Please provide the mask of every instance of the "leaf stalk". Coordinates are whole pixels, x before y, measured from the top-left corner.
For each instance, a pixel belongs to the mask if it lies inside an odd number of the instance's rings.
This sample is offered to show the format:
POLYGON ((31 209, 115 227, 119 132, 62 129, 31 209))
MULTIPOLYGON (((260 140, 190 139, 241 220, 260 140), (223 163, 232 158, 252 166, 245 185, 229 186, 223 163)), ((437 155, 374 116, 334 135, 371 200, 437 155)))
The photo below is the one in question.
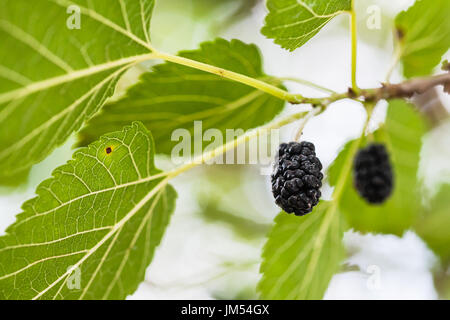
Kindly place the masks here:
POLYGON ((254 129, 239 137, 233 140, 214 149, 200 155, 194 158, 190 161, 185 164, 178 167, 172 170, 167 172, 167 179, 171 179, 195 167, 203 164, 231 150, 255 137, 265 134, 271 130, 280 128, 284 126, 300 119, 304 117, 308 112, 304 111, 289 115, 277 120, 275 120, 261 127, 254 129))
POLYGON ((351 23, 350 21, 351 29, 351 72, 352 88, 354 92, 358 92, 358 88, 356 79, 357 63, 357 28, 356 13, 354 9, 354 5, 352 2, 352 9, 350 12, 350 17, 351 23))

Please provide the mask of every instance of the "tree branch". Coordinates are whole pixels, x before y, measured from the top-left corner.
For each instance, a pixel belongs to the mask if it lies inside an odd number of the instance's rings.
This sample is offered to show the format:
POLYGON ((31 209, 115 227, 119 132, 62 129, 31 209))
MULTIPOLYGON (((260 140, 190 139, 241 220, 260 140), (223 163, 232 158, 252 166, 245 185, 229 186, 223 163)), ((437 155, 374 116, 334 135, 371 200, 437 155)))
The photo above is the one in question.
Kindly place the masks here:
POLYGON ((376 101, 384 99, 403 98, 409 98, 416 94, 422 94, 430 89, 440 85, 444 86, 444 88, 448 88, 450 85, 450 73, 443 74, 430 77, 418 78, 407 81, 397 84, 389 84, 383 83, 382 87, 375 89, 371 89, 361 90, 360 97, 367 101, 376 101))
POLYGON ((421 94, 436 86, 443 85, 446 92, 450 94, 450 65, 448 62, 444 63, 443 68, 447 73, 435 76, 414 79, 398 84, 383 83, 380 88, 368 89, 360 89, 354 86, 344 93, 334 93, 327 97, 321 98, 313 98, 305 97, 300 94, 291 93, 283 89, 259 79, 255 79, 248 76, 220 68, 211 65, 175 55, 164 53, 154 49, 153 54, 154 58, 163 60, 207 72, 244 84, 269 94, 292 104, 310 104, 314 106, 326 107, 331 103, 339 100, 348 98, 368 102, 376 102, 383 99, 406 98, 412 97, 415 94, 421 94))
POLYGON ((397 84, 393 84, 383 83, 381 87, 369 89, 361 89, 356 92, 350 87, 346 93, 337 93, 324 98, 313 98, 299 97, 299 99, 287 101, 293 104, 311 104, 314 106, 321 106, 325 107, 331 103, 339 100, 348 98, 364 102, 377 102, 380 100, 386 100, 400 98, 410 98, 416 95, 420 95, 425 93, 431 89, 441 85, 444 87, 444 91, 450 94, 450 72, 444 74, 428 77, 418 78, 410 80, 397 84))

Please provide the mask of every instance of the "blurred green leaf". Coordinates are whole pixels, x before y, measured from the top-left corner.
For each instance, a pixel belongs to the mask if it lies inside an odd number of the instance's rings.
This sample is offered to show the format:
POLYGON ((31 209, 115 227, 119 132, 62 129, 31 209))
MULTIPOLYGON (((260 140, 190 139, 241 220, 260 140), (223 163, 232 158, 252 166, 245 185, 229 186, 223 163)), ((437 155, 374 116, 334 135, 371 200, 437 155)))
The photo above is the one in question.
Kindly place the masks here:
POLYGON ((85 148, 75 151, 72 161, 54 170, 53 177, 41 183, 36 190, 37 197, 24 203, 22 213, 17 216, 17 221, 7 229, 7 234, 0 238, 0 299, 122 299, 134 292, 141 281, 167 226, 175 205, 176 193, 154 165, 154 143, 150 134, 141 123, 135 123, 122 131, 109 134, 85 148), (79 286, 75 286, 78 278, 79 286))
POLYGON ((436 286, 440 296, 440 299, 450 300, 450 266, 449 268, 445 273, 445 275, 441 278, 436 280, 440 281, 440 283, 436 283, 436 286))
MULTIPOLYGON (((251 165, 216 165, 206 166, 202 168, 202 172, 196 175, 197 179, 201 179, 196 185, 196 189, 199 205, 206 205, 214 203, 217 209, 238 218, 243 218, 250 223, 260 226, 258 233, 263 230, 265 225, 271 227, 274 219, 267 216, 272 208, 261 209, 261 202, 257 201, 253 201, 254 197, 264 197, 267 191, 264 186, 267 181, 265 176, 262 176, 259 170, 251 165)), ((233 219, 236 223, 238 221, 233 219)))
MULTIPOLYGON (((214 34, 219 34, 234 24, 237 23, 252 14, 252 10, 261 0, 228 0, 227 2, 239 4, 239 6, 236 6, 232 12, 221 21, 217 21, 213 24, 211 29, 214 34)), ((210 1, 208 0, 200 0, 203 1, 210 1)))
MULTIPOLYGON (((116 102, 105 106, 100 114, 93 118, 80 133, 80 145, 85 145, 106 132, 116 130, 131 121, 137 120, 141 121, 152 131, 158 148, 157 152, 170 154, 173 148, 180 141, 171 141, 174 129, 183 128, 189 131, 193 147, 196 136, 194 132, 194 121, 202 121, 202 131, 212 128, 219 129, 224 138, 226 129, 240 128, 246 130, 263 124, 275 117, 284 108, 284 102, 280 100, 251 87, 191 68, 171 63, 165 63, 154 67, 152 72, 142 74, 140 83, 129 89, 126 97, 116 102)), ((238 40, 228 41, 221 39, 215 41, 202 43, 200 50, 180 52, 180 56, 217 66, 255 78, 263 79, 268 77, 263 73, 260 52, 255 45, 246 44, 238 40)), ((207 147, 210 143, 203 143, 203 148, 207 147)))
POLYGON ((417 0, 414 5, 407 10, 400 13, 396 18, 395 23, 399 40, 400 51, 400 55, 404 70, 403 70, 405 77, 421 76, 430 74, 434 68, 440 63, 442 56, 450 49, 450 1, 446 0, 417 0))
POLYGON ((269 12, 265 20, 265 26, 261 29, 262 34, 269 38, 274 39, 276 43, 280 45, 287 50, 292 51, 300 47, 313 37, 332 19, 341 13, 350 11, 352 7, 352 0, 267 0, 267 7, 269 12))
POLYGON ((254 286, 249 286, 242 288, 240 291, 236 292, 222 293, 224 292, 217 292, 212 294, 212 297, 217 300, 257 300, 258 296, 255 290, 254 286))
MULTIPOLYGON (((421 210, 421 199, 418 191, 419 183, 417 176, 422 142, 422 138, 426 131, 426 125, 423 118, 412 106, 401 100, 393 100, 389 104, 385 125, 374 134, 375 140, 385 143, 390 153, 394 172, 394 190, 392 196, 382 205, 370 205, 363 200, 354 189, 352 175, 348 176, 345 183, 345 189, 339 204, 340 210, 346 215, 349 226, 357 231, 368 232, 390 233, 400 235, 414 224, 421 210)), ((347 144, 328 171, 331 186, 336 184, 338 175, 342 169, 351 147, 356 142, 352 141, 347 144)), ((362 145, 366 144, 368 139, 363 139, 362 145)))
POLYGON ((222 223, 228 227, 238 236, 244 239, 249 240, 258 239, 264 237, 270 229, 270 224, 258 223, 250 219, 234 214, 231 212, 219 208, 216 200, 212 196, 209 200, 204 198, 208 196, 202 194, 199 198, 200 210, 201 208, 200 214, 207 222, 222 223))
MULTIPOLYGON (((393 7, 390 2, 384 2, 369 0, 359 0, 353 2, 355 13, 356 11, 357 23, 358 40, 361 44, 363 42, 379 48, 384 49, 391 45, 392 39, 391 40, 392 30, 392 22, 397 14, 394 10, 389 10, 393 7)), ((346 27, 348 24, 347 20, 341 22, 342 27, 346 27)))
POLYGON ((156 2, 154 14, 152 20, 152 43, 160 50, 166 52, 177 52, 181 50, 196 48, 198 44, 209 39, 212 39, 223 33, 231 24, 238 21, 251 13, 250 7, 258 0, 162 0, 156 2))
POLYGON ((275 225, 270 232, 262 255, 263 261, 261 267, 262 278, 258 285, 258 289, 263 299, 318 299, 322 298, 334 273, 339 270, 340 263, 344 256, 344 249, 342 241, 344 226, 343 217, 338 210, 336 203, 321 201, 311 214, 302 217, 298 217, 281 212, 275 219, 275 225))
POLYGON ((150 51, 148 34, 154 0, 124 1, 96 0, 94 5, 89 5, 83 0, 47 0, 35 1, 31 4, 29 0, 2 0, 0 14, 0 38, 3 46, 0 52, 0 146, 0 183, 24 174, 34 164, 44 159, 54 148, 62 143, 101 107, 107 98, 113 94, 117 80, 132 64, 146 59, 150 51), (79 9, 80 16, 80 29, 68 28, 77 22, 76 16, 79 9))
POLYGON ((427 212, 423 215, 415 226, 415 229, 418 234, 430 247, 436 254, 438 254, 444 264, 450 263, 450 184, 442 186, 439 191, 432 200, 427 212))
POLYGON ((26 170, 20 172, 12 176, 1 176, 0 185, 3 187, 9 188, 20 187, 24 185, 28 180, 30 169, 26 169, 26 170))

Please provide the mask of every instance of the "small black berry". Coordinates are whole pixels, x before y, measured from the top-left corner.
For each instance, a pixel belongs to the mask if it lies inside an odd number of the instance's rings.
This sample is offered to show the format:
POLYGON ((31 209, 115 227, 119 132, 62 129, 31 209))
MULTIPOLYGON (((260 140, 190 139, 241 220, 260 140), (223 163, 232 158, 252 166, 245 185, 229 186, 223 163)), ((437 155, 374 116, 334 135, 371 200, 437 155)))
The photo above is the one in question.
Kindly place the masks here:
POLYGON ((391 195, 393 188, 393 172, 388 153, 384 145, 373 143, 360 150, 356 156, 354 162, 354 185, 358 193, 368 202, 372 204, 382 204, 391 195))
POLYGON ((275 162, 274 171, 271 178, 272 184, 272 190, 277 205, 281 207, 285 212, 301 216, 305 215, 311 212, 314 206, 318 204, 321 194, 320 189, 322 185, 323 174, 321 173, 322 165, 319 159, 316 157, 314 144, 304 141, 300 143, 296 142, 284 143, 279 146, 279 152, 275 162))

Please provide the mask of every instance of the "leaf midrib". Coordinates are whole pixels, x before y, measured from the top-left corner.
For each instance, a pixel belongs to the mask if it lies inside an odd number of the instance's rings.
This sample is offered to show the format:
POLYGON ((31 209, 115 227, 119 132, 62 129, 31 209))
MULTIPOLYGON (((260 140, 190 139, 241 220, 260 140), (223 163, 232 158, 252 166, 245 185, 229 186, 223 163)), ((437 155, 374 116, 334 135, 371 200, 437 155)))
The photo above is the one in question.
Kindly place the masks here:
MULTIPOLYGON (((124 71, 129 66, 125 66, 114 73, 105 78, 83 95, 70 105, 62 110, 61 112, 57 113, 51 118, 44 122, 39 126, 35 128, 26 135, 12 144, 7 147, 0 152, 0 160, 10 155, 16 149, 20 149, 21 147, 47 128, 67 114, 80 105, 87 99, 91 96, 97 93, 103 86, 112 81, 124 71)), ((9 170, 8 174, 10 175, 20 171, 24 168, 16 165, 14 168, 9 170)), ((55 139, 59 137, 56 133, 53 139, 55 139)), ((36 142, 35 146, 39 145, 36 142)))
POLYGON ((110 231, 93 247, 87 251, 83 257, 76 263, 74 265, 67 269, 67 271, 50 284, 47 287, 34 297, 31 299, 34 300, 38 299, 54 286, 61 281, 68 275, 70 275, 74 270, 80 266, 106 242, 110 238, 120 229, 149 201, 164 187, 166 186, 170 178, 166 178, 159 183, 127 213, 127 215, 114 225, 110 231))
POLYGON ((362 138, 359 138, 353 143, 345 162, 345 165, 339 177, 337 186, 335 188, 334 194, 329 208, 326 209, 324 213, 326 216, 321 223, 318 235, 314 243, 312 256, 306 269, 305 275, 303 279, 306 279, 302 284, 300 291, 304 290, 309 284, 312 280, 312 273, 315 271, 317 264, 319 258, 322 253, 323 244, 324 244, 326 233, 330 226, 337 211, 338 204, 344 190, 347 178, 351 171, 352 160, 354 155, 360 144, 362 138))
MULTIPOLYGON (((105 17, 99 14, 95 11, 68 0, 47 0, 54 3, 64 8, 66 8, 71 5, 75 5, 80 8, 80 12, 86 15, 108 27, 126 36, 135 42, 141 45, 146 48, 150 51, 154 50, 150 43, 143 40, 138 37, 105 17)), ((143 27, 144 34, 147 32, 145 27, 143 27)))
POLYGON ((69 82, 98 73, 128 64, 133 63, 137 63, 152 59, 154 58, 154 54, 149 53, 123 58, 89 67, 90 68, 81 69, 55 77, 46 79, 46 80, 34 82, 22 88, 0 94, 0 104, 13 100, 22 98, 36 92, 45 90, 69 82))
POLYGON ((24 223, 31 220, 35 218, 41 217, 64 207, 76 201, 81 200, 87 197, 100 194, 107 192, 112 191, 144 183, 166 176, 168 174, 163 172, 158 174, 134 181, 118 185, 112 187, 99 190, 87 193, 72 199, 63 203, 56 207, 46 211, 38 213, 38 214, 30 216, 18 222, 13 226, 16 228, 24 223))

